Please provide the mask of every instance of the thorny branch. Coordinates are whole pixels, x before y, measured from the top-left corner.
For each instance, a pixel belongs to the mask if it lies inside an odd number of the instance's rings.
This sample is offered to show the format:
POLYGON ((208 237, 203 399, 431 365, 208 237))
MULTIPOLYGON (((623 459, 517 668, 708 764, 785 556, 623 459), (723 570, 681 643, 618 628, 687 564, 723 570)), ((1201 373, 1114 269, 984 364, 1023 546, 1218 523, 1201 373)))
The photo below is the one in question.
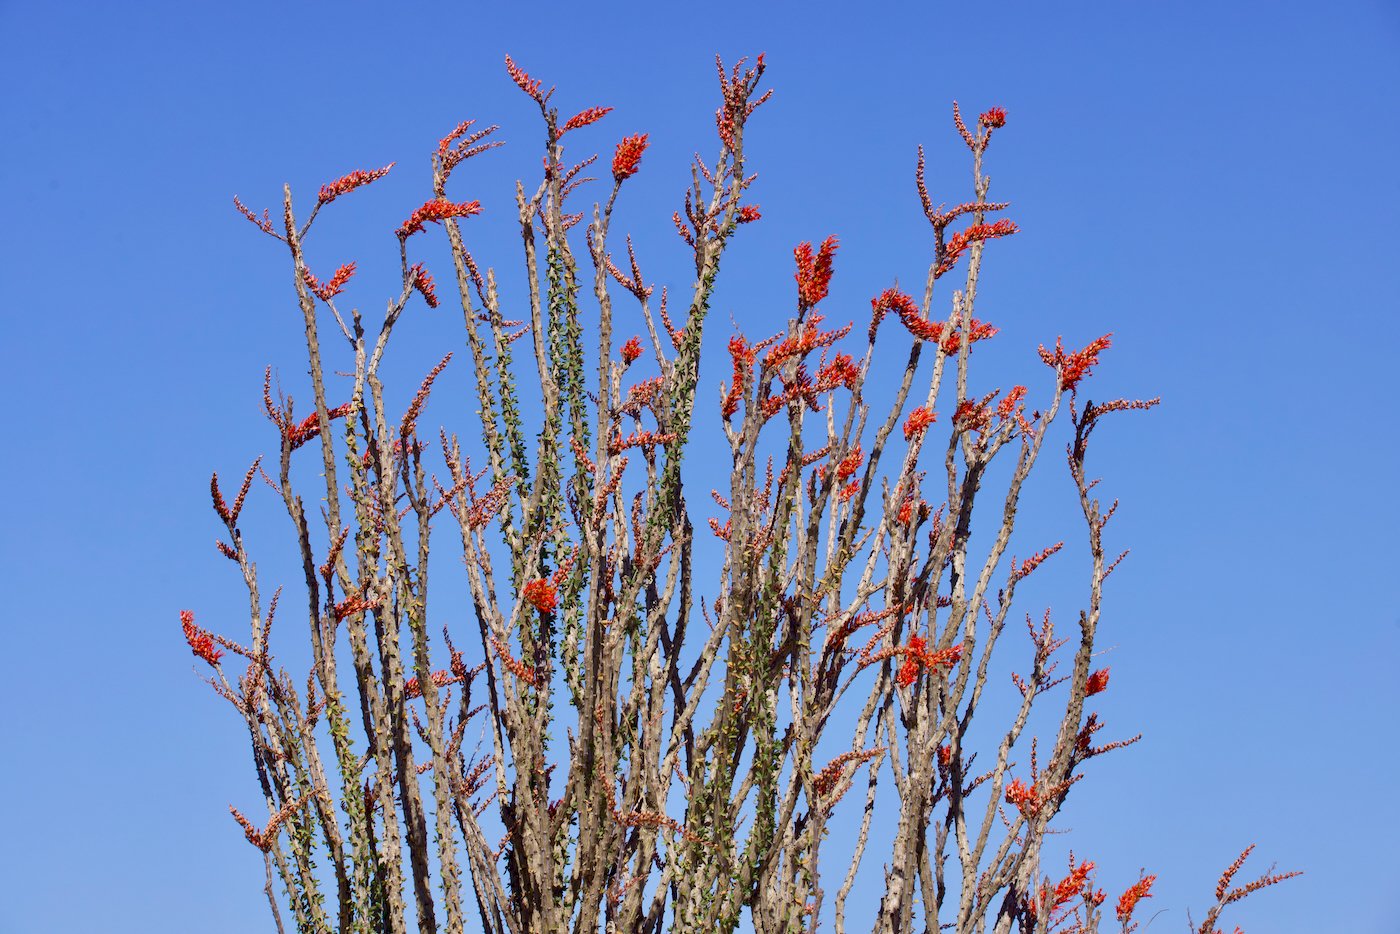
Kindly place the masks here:
MULTIPOLYGON (((267 821, 232 814, 265 860, 269 903, 282 930, 275 876, 298 931, 735 931, 744 919, 758 933, 845 928, 857 879, 882 847, 883 888, 866 921, 880 931, 1098 931, 1105 897, 1082 859, 1056 882, 1041 867, 1045 835, 1090 760, 1139 737, 1094 744, 1104 722, 1088 705, 1108 687, 1109 669, 1093 667, 1109 561, 1102 536, 1117 504, 1104 508, 1085 469, 1089 438, 1103 416, 1158 401, 1079 402, 1079 387, 1111 340, 1039 352, 1053 376, 1039 389, 973 390, 973 347, 998 331, 974 315, 987 242, 1018 232, 989 196, 982 162, 1006 112, 992 107, 970 128, 954 104, 954 126, 972 154, 972 197, 949 209, 932 204, 919 149, 915 187, 934 236, 921 299, 889 287, 874 297, 863 342, 822 313, 836 268, 837 238, 797 246, 794 312, 779 334, 728 339, 732 371, 718 401, 730 462, 729 489, 710 495, 721 512, 697 533, 681 472, 694 421, 704 332, 721 262, 740 226, 760 220, 744 146, 750 118, 767 99, 764 58, 718 67, 717 150, 708 162, 697 155, 674 224, 697 272, 678 323, 646 277, 630 235, 625 265, 614 256, 610 230, 623 185, 639 171, 649 136, 627 135, 614 149, 607 198, 577 213, 568 205, 596 157, 569 164, 563 144, 610 112, 594 106, 563 119, 542 84, 507 57, 507 73, 539 112, 546 136, 541 179, 515 189, 527 291, 518 322, 467 244, 481 202, 448 197, 454 171, 502 143, 466 120, 432 152, 431 196, 396 227, 402 281, 372 339, 359 311, 337 306, 357 267, 348 262, 323 281, 309 267, 304 246, 321 209, 391 170, 356 171, 325 185, 302 223, 285 188, 281 227, 234 201, 250 222, 289 248, 315 406, 299 420, 290 397, 273 401, 269 369, 263 403, 279 438, 271 485, 292 521, 302 565, 313 663, 303 685, 274 663, 269 641, 277 597, 265 605, 240 521, 259 460, 247 472, 231 507, 214 477, 210 493, 226 538, 217 549, 237 566, 248 591, 252 641, 246 648, 181 617, 186 639, 247 727, 267 821), (1072 422, 1066 459, 1088 533, 1087 601, 1070 633, 1027 615, 1029 642, 1010 722, 973 732, 992 669, 1019 586, 1065 544, 1056 542, 1022 561, 1008 555, 1025 485, 1062 413, 1072 422), (419 426, 450 353, 431 368, 402 417, 390 410, 379 374, 393 334, 416 296, 439 308, 437 284, 411 248, 436 224, 447 232, 471 369, 480 444, 442 432, 425 447, 419 426), (431 530, 437 516, 457 524, 472 618, 427 603, 431 530), (863 781, 865 803, 833 897, 824 851, 847 792, 863 781), (315 441, 320 447, 320 523, 308 516, 294 453, 315 441), (321 312, 329 312, 354 364, 347 384, 329 382, 321 312), (697 554, 713 540, 719 548, 718 580, 697 580, 697 554), (652 354, 630 330, 614 298, 634 299, 652 354), (1044 737, 1031 732, 1032 712, 1053 703, 1059 723, 1044 737), (585 314, 576 232, 580 224, 594 312, 585 314), (935 311, 936 283, 962 269, 945 314, 935 311), (904 361, 892 367, 876 350, 881 333, 904 361), (230 652, 248 663, 238 676, 222 660, 230 652)), ((1224 875, 1202 934, 1225 906, 1292 873, 1230 888, 1242 857, 1224 875)), ((1125 932, 1155 877, 1143 875, 1120 896, 1115 915, 1125 932)))

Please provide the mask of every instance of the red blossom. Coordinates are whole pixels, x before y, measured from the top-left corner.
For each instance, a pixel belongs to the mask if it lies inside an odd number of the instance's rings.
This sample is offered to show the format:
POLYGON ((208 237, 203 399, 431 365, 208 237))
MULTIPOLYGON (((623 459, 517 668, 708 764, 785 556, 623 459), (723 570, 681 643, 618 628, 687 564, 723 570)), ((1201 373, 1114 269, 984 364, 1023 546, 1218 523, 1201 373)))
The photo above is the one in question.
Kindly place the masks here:
MULTIPOLYGON (((464 679, 447 670, 431 671, 431 682, 439 689, 460 682, 464 679)), ((419 680, 416 676, 407 680, 404 685, 404 694, 406 699, 415 699, 423 696, 419 680)))
POLYGON ((748 343, 743 336, 737 335, 730 339, 728 348, 733 360, 733 370, 731 384, 721 406, 721 415, 727 422, 737 410, 739 402, 744 392, 744 384, 748 379, 757 355, 757 347, 748 343))
POLYGON ((435 285, 432 277, 426 270, 420 262, 410 268, 410 279, 412 287, 420 292, 430 308, 435 308, 439 307, 439 301, 435 293, 435 285))
POLYGON ((522 69, 515 64, 508 54, 504 59, 507 71, 512 80, 528 95, 543 106, 543 96, 541 92, 541 81, 532 78, 522 69))
POLYGON ((789 359, 794 357, 801 359, 814 350, 832 345, 847 335, 851 329, 850 325, 832 332, 823 332, 818 327, 825 317, 820 315, 813 315, 803 326, 800 332, 779 342, 765 355, 764 366, 768 368, 776 368, 789 359))
POLYGON ((391 163, 383 168, 372 170, 356 170, 321 187, 318 196, 319 204, 324 205, 357 188, 371 183, 387 175, 395 163, 391 163))
POLYGON ((639 337, 633 336, 622 345, 621 352, 621 356, 624 364, 629 365, 642 356, 643 350, 641 342, 639 337))
POLYGON ((352 262, 338 267, 331 279, 324 283, 320 283, 307 267, 303 267, 302 273, 304 282, 311 291, 324 301, 328 301, 333 297, 341 293, 344 286, 356 271, 356 263, 352 262))
POLYGON ((215 647, 215 641, 213 635, 195 625, 193 612, 188 610, 180 610, 180 616, 183 632, 193 654, 211 666, 216 666, 224 653, 215 647))
POLYGON ((1086 696, 1090 696, 1098 694, 1106 690, 1109 682, 1110 674, 1110 668, 1104 668, 1091 673, 1088 678, 1086 684, 1086 696))
POLYGON ((951 270, 956 264, 966 250, 974 243, 1010 235, 1019 231, 1019 226, 1010 220, 1002 219, 990 224, 974 224, 965 229, 954 234, 945 245, 942 258, 935 272, 936 278, 951 270))
POLYGON ((360 596, 352 596, 334 605, 333 612, 334 620, 338 623, 351 616, 376 608, 378 605, 377 601, 372 601, 360 596))
POLYGON ((901 524, 905 525, 909 524, 911 520, 918 516, 922 515, 925 505, 924 500, 914 497, 910 497, 903 502, 897 515, 897 521, 901 524))
POLYGON ((1151 897, 1150 890, 1156 878, 1156 874, 1146 876, 1125 891, 1120 897, 1117 904, 1116 915, 1120 922, 1125 922, 1130 919, 1137 903, 1142 899, 1151 897))
POLYGON ((561 129, 561 133, 587 126, 600 120, 614 109, 611 107, 593 107, 584 110, 567 120, 561 129))
POLYGON ((917 679, 926 647, 926 641, 920 636, 915 635, 910 637, 907 645, 904 650, 905 660, 898 673, 896 681, 899 686, 906 687, 913 684, 917 679))
POLYGON ((1023 385, 1016 385, 998 404, 996 412, 998 417, 1004 420, 1011 416, 1023 399, 1027 391, 1027 387, 1023 385))
POLYGON ((1031 813, 1039 809, 1039 798, 1033 787, 1028 786, 1018 778, 1014 778, 1007 786, 1005 792, 1005 801, 1014 806, 1024 813, 1031 813))
POLYGON ((547 578, 539 578, 527 582, 522 589, 521 596, 541 613, 547 614, 553 613, 557 606, 558 595, 556 589, 547 578))
POLYGON ((843 482, 849 479, 860 467, 864 461, 864 455, 862 446, 858 445, 837 464, 835 475, 837 480, 843 482))
POLYGON ((936 419, 936 413, 924 406, 920 406, 914 409, 906 420, 903 428, 905 440, 911 440, 917 436, 921 436, 936 419))
POLYGON ((395 232, 401 241, 423 230, 425 222, 437 222, 456 217, 469 217, 481 213, 480 202, 475 200, 468 202, 456 203, 440 198, 426 202, 412 213, 395 232))
POLYGON ((641 159, 648 145, 648 134, 640 134, 623 138, 617 145, 612 162, 612 170, 615 180, 619 182, 634 175, 638 170, 641 159))
POLYGON ((623 438, 619 433, 615 435, 608 448, 609 454, 616 455, 625 450, 636 447, 648 448, 663 444, 668 444, 675 441, 678 436, 674 433, 663 433, 647 431, 637 431, 623 438))
POLYGON ((1083 861, 1076 867, 1071 863, 1071 872, 1055 886, 1051 900, 1051 908, 1058 908, 1082 892, 1088 879, 1088 875, 1095 868, 1095 863, 1091 861, 1083 861))
MULTIPOLYGON (((297 425, 293 426, 287 425, 283 427, 283 433, 292 450, 295 450, 320 434, 319 415, 313 412, 297 425)), ((328 421, 343 417, 349 414, 351 407, 349 402, 328 410, 328 421)))
POLYGON ((808 307, 816 305, 827 295, 833 272, 833 260, 838 244, 836 236, 829 236, 824 240, 814 257, 810 241, 800 244, 794 251, 798 269, 795 277, 797 281, 800 305, 808 307))
MULTIPOLYGON (((963 330, 959 321, 955 320, 950 328, 944 322, 930 320, 924 316, 912 298, 896 289, 889 288, 871 300, 872 318, 870 330, 872 337, 885 315, 893 312, 915 339, 937 343, 944 354, 953 355, 960 351, 963 330)), ((999 330, 994 326, 973 317, 967 336, 969 345, 996 335, 999 330)))
POLYGON ((744 205, 739 209, 736 220, 737 223, 742 224, 750 223, 761 219, 761 213, 758 205, 744 205))
POLYGON ((1006 112, 1004 108, 1000 107, 993 107, 979 115, 979 123, 984 126, 990 128, 999 128, 1005 125, 1006 119, 1006 112))
POLYGON ((1046 560, 1063 548, 1064 542, 1060 541, 1044 549, 1021 563, 1019 567, 1014 570, 1014 579, 1019 580, 1026 577, 1042 564, 1046 560))
POLYGON ((1098 363, 1098 354, 1111 346, 1111 334, 1107 334, 1092 342, 1081 350, 1073 353, 1066 353, 1063 348, 1061 338, 1057 338, 1054 352, 1047 350, 1043 345, 1039 347, 1040 357, 1047 365, 1060 371, 1060 388, 1074 393, 1079 382, 1090 373, 1092 367, 1098 363))
POLYGON ((849 354, 837 354, 832 360, 818 368, 816 384, 814 388, 816 392, 825 392, 840 386, 853 391, 859 383, 861 374, 860 368, 849 354))
POLYGON ((927 651, 926 642, 922 637, 915 635, 910 637, 908 644, 901 651, 905 656, 905 661, 901 667, 896 680, 900 686, 909 686, 915 682, 922 668, 935 670, 941 667, 952 668, 961 658, 962 647, 960 644, 932 652, 927 651))

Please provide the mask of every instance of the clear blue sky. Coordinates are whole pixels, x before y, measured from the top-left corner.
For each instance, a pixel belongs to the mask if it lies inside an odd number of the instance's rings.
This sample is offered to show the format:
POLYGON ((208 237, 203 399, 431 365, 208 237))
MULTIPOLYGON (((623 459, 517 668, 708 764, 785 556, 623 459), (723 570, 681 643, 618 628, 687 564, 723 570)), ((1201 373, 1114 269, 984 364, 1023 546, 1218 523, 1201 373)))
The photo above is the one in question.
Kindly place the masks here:
MULTIPOLYGON (((317 245, 325 265, 359 259, 366 282, 387 281, 397 261, 390 228, 425 196, 428 148, 460 118, 501 123, 510 147, 483 161, 465 195, 487 203, 481 236, 508 215, 511 179, 538 166, 538 127, 500 65, 505 51, 560 90, 561 105, 618 107, 586 142, 605 150, 624 132, 654 134, 625 219, 639 233, 662 230, 683 189, 687 156, 712 134, 713 56, 767 51, 775 97, 750 131, 764 220, 740 237, 716 310, 707 387, 721 381, 728 316, 754 334, 770 331, 789 301, 791 246, 835 232, 843 244, 828 315, 861 319, 867 298, 895 278, 918 279, 929 248, 911 180, 915 144, 928 144, 934 196, 961 201, 965 167, 947 122, 948 100, 1009 109, 988 170, 1024 232, 990 250, 982 311, 1004 329, 988 359, 1040 379, 1035 343, 1114 333, 1094 394, 1164 396, 1162 409, 1106 426, 1093 466, 1124 504, 1111 533, 1134 554, 1111 583, 1105 630, 1114 675, 1103 709, 1113 731, 1147 733, 1139 747, 1097 762, 1065 824, 1115 893, 1144 867, 1159 874, 1154 930, 1182 930, 1187 906, 1201 913, 1219 870, 1246 844, 1306 876, 1248 901, 1227 923, 1276 934, 1400 931, 1395 918, 1398 658, 1396 369, 1400 274, 1400 9, 1392 3, 729 4, 512 4, 264 4, 0 2, 0 272, 5 308, 0 370, 12 401, 0 509, 8 671, 0 687, 7 722, 0 805, 6 835, 0 918, 3 933, 268 930, 259 863, 224 809, 256 803, 245 739, 231 713, 198 683, 175 613, 189 605, 210 625, 237 631, 238 595, 211 543, 207 474, 236 474, 272 440, 257 408, 261 370, 272 362, 297 386, 300 332, 284 255, 231 210, 234 193, 256 209, 277 204, 285 180, 307 204, 317 185, 349 170, 400 162, 392 177, 327 212, 317 245)), ((407 375, 461 344, 460 319, 418 310, 402 354, 407 375)), ((267 577, 293 583, 285 527, 265 495, 255 516, 268 535, 254 547, 267 577)), ((1046 535, 1066 512, 1063 467, 1051 457, 1042 488, 1046 535)), ((685 282, 680 253, 665 239, 652 248, 657 270, 685 282)), ((436 400, 432 418, 462 427, 471 410, 436 400)), ((506 234, 488 259, 512 264, 506 234)))

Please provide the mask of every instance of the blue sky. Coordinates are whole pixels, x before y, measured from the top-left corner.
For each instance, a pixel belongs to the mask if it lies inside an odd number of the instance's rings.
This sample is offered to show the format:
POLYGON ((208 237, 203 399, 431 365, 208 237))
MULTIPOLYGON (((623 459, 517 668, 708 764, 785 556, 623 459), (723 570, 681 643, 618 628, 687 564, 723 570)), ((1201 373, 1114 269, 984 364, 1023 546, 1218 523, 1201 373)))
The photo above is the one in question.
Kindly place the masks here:
MULTIPOLYGON (((709 387, 722 380, 729 317, 751 334, 770 332, 789 307, 792 245, 837 233, 843 243, 827 315, 849 321, 892 279, 919 280, 929 243, 911 183, 915 144, 926 144, 935 199, 963 200, 966 167, 948 124, 948 101, 1009 110, 989 158, 993 197, 1009 198, 1023 233, 992 245, 979 310, 1002 327, 988 364, 1041 379, 1035 344, 1116 335, 1095 378, 1095 395, 1162 395, 1162 408, 1105 426, 1092 466, 1123 505, 1111 533, 1134 554, 1112 580, 1105 624, 1114 680, 1102 706, 1112 728, 1147 734, 1139 746, 1097 763, 1066 819, 1076 851, 1099 862, 1101 883, 1116 893, 1144 867, 1158 874, 1155 929, 1181 929, 1188 906, 1201 915, 1220 869, 1244 846, 1308 875, 1248 901, 1227 921, 1257 932, 1394 932, 1396 725, 1400 615, 1395 584, 1399 444, 1394 404, 1400 199, 1400 8, 1387 3, 905 4, 516 5, 504 11, 457 4, 0 3, 1 275, 6 313, 0 369, 12 402, 0 513, 9 672, 0 685, 8 726, 0 812, 8 837, 0 932, 268 930, 258 862, 224 809, 256 802, 245 742, 232 715, 197 682, 175 611, 190 605, 212 626, 238 619, 237 591, 209 541, 208 471, 235 475, 271 442, 258 406, 262 367, 273 363, 296 392, 300 333, 283 254, 231 210, 235 193, 256 209, 276 205, 286 181, 307 205, 317 186, 343 172, 399 161, 395 173, 317 222, 324 265, 358 259, 367 287, 395 274, 394 225, 425 197, 429 147, 463 117, 501 124, 509 147, 481 161, 467 192, 488 207, 477 229, 491 261, 513 269, 507 222, 513 179, 538 167, 538 126, 500 64, 506 51, 559 91, 562 109, 608 103, 618 109, 583 142, 606 151, 621 134, 650 131, 653 143, 620 218, 653 244, 655 276, 684 283, 683 255, 665 231, 683 189, 690 150, 710 143, 714 58, 766 51, 775 95, 749 132, 764 218, 737 241, 712 318, 709 387)), ((417 310, 400 370, 410 384, 460 338, 460 320, 417 310)), ((293 583, 285 525, 268 496, 250 506, 265 574, 293 583)), ((1050 457, 1026 521, 1049 536, 1071 518, 1062 466, 1050 457)), ((443 395, 431 418, 462 425, 443 395)))

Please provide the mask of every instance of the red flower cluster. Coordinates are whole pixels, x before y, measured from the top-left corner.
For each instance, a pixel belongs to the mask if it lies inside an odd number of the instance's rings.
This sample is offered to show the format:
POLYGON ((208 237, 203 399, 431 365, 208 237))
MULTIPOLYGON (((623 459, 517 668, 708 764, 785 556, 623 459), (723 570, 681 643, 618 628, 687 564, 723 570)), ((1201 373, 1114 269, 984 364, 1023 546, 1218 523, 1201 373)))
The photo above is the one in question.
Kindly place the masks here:
POLYGON ((454 203, 445 199, 434 199, 425 203, 413 212, 396 232, 400 240, 405 240, 410 236, 422 231, 426 222, 437 222, 456 217, 469 217, 481 213, 480 202, 475 200, 461 203, 454 203))
MULTIPOLYGON (((775 369, 794 356, 800 360, 814 350, 833 345, 849 333, 850 326, 829 332, 823 332, 818 327, 825 317, 821 315, 813 315, 806 323, 798 334, 786 338, 778 343, 765 355, 764 366, 770 369, 775 369)), ((771 341, 764 341, 761 345, 766 345, 771 341)))
MULTIPOLYGON (((295 426, 283 426, 283 434, 289 442, 293 451, 318 436, 320 432, 319 417, 314 411, 301 422, 295 426)), ((349 414, 351 407, 349 402, 328 410, 328 421, 343 417, 349 414)))
POLYGON ((727 422, 736 412, 744 390, 744 383, 748 378, 756 358, 758 348, 751 344, 741 335, 736 335, 730 339, 728 346, 733 362, 733 368, 731 384, 721 406, 722 416, 727 422))
MULTIPOLYGON (((871 300, 872 310, 871 332, 872 336, 885 315, 892 312, 897 315, 908 331, 917 339, 937 343, 943 353, 950 355, 959 353, 963 330, 958 322, 948 329, 943 322, 926 319, 910 296, 890 288, 871 300)), ((999 331, 996 327, 974 318, 968 333, 969 344, 994 336, 999 331)))
POLYGON ((634 336, 625 342, 621 349, 621 356, 624 364, 629 365, 642 356, 643 350, 641 342, 639 337, 634 336))
POLYGON ((1086 684, 1086 696, 1091 696, 1103 692, 1108 686, 1110 675, 1110 668, 1104 668, 1091 673, 1088 678, 1086 684))
POLYGON ((795 277, 798 285, 799 301, 802 306, 809 307, 816 305, 827 295, 833 272, 833 260, 838 244, 836 236, 829 236, 823 241, 814 257, 810 241, 800 244, 794 251, 798 269, 795 277))
POLYGON ((1033 787, 1026 785, 1020 778, 1014 778, 1006 787, 1004 798, 1007 803, 1016 807, 1023 813, 1032 813, 1039 809, 1040 800, 1033 787))
POLYGON ((759 220, 762 216, 758 205, 743 205, 738 212, 736 222, 740 224, 750 223, 759 220))
POLYGON ((224 653, 215 647, 215 641, 212 634, 198 627, 194 622, 194 615, 192 611, 182 609, 180 616, 183 631, 186 639, 194 655, 200 658, 210 665, 215 666, 224 653))
POLYGON ((567 120, 562 128, 561 133, 584 127, 596 122, 612 111, 613 107, 593 107, 584 110, 567 120))
POLYGON ((1067 876, 1060 880, 1052 891, 1043 891, 1042 898, 1049 901, 1051 910, 1057 909, 1085 890, 1089 874, 1095 868, 1095 863, 1091 861, 1084 861, 1075 867, 1071 861, 1071 871, 1067 876))
POLYGON ((547 578, 539 578, 527 582, 522 589, 521 594, 524 600, 532 605, 541 613, 553 613, 557 606, 557 591, 547 578))
POLYGON ((864 460, 863 448, 858 445, 836 465, 835 475, 838 482, 845 482, 860 468, 864 460))
POLYGON ((1021 563, 1020 567, 1015 569, 1014 576, 1016 580, 1023 579, 1034 571, 1047 559, 1062 549, 1065 542, 1061 541, 1044 549, 1021 563))
POLYGON ((936 278, 952 269, 965 251, 974 243, 1013 234, 1019 231, 1018 226, 1010 220, 1002 219, 990 224, 985 223, 972 225, 965 230, 955 233, 946 243, 942 259, 934 274, 936 278))
POLYGON ((911 636, 905 650, 905 660, 898 673, 896 680, 897 684, 904 688, 916 682, 920 669, 920 661, 926 650, 926 642, 922 636, 911 636))
MULTIPOLYGON (((450 671, 443 670, 431 672, 431 680, 434 686, 439 689, 457 683, 464 680, 450 671)), ((422 697, 422 688, 419 680, 416 676, 407 680, 404 685, 405 699, 413 699, 422 697)))
POLYGON ((334 620, 338 623, 351 616, 373 609, 378 606, 377 602, 366 599, 355 594, 336 604, 333 609, 334 620))
POLYGON ((612 172, 615 180, 619 182, 635 174, 638 170, 641 159, 648 145, 648 134, 640 134, 623 138, 617 145, 612 162, 612 172))
POLYGON ((815 391, 823 392, 838 386, 842 386, 853 391, 860 381, 860 369, 850 355, 838 353, 832 360, 818 368, 815 391))
POLYGON ((307 267, 303 267, 303 280, 311 291, 324 301, 328 301, 343 290, 344 286, 356 271, 356 263, 352 262, 340 266, 329 280, 325 284, 320 283, 307 267))
POLYGON ((319 191, 318 200, 319 204, 324 205, 357 188, 375 181, 387 175, 395 163, 391 163, 383 168, 368 171, 360 170, 353 172, 322 186, 319 191))
POLYGON ((900 524, 905 525, 909 524, 911 520, 922 513, 925 503, 920 499, 912 497, 905 500, 901 506, 897 516, 897 520, 900 524))
POLYGON ((906 420, 903 428, 904 436, 907 441, 923 434, 932 423, 936 422, 936 413, 924 406, 920 406, 914 409, 906 420))
POLYGON ((1151 897, 1150 889, 1155 881, 1157 875, 1150 875, 1143 878, 1128 889, 1121 895, 1117 903, 1116 916, 1120 922, 1125 922, 1130 919, 1137 903, 1142 899, 1151 897))
POLYGON ((423 264, 419 263, 410 268, 410 279, 412 287, 421 293, 430 308, 435 308, 439 307, 439 301, 435 293, 435 285, 433 279, 423 266, 423 264))
POLYGON ((961 659, 962 645, 954 645, 949 648, 932 652, 927 651, 926 641, 920 636, 915 635, 910 637, 908 644, 902 651, 905 656, 905 660, 896 678, 897 684, 903 687, 911 686, 917 679, 922 668, 933 670, 942 667, 951 669, 961 659))
POLYGON ((997 404, 997 416, 1003 420, 1010 417, 1024 398, 1028 388, 1023 385, 1017 385, 997 404))
POLYGON ((608 448, 609 454, 614 456, 628 449, 636 447, 650 448, 659 445, 668 444, 675 441, 678 436, 674 433, 663 433, 648 431, 636 431, 625 437, 621 436, 620 432, 615 434, 608 448))
POLYGON ((1099 353, 1111 346, 1111 334, 1107 334, 1092 342, 1082 350, 1072 353, 1066 353, 1063 348, 1061 338, 1057 338, 1056 345, 1053 353, 1042 346, 1038 347, 1041 359, 1049 366, 1060 371, 1060 389, 1074 392, 1079 382, 1090 373, 1092 366, 1097 365, 1099 353))
POLYGON ((509 55, 505 55, 505 62, 506 68, 510 77, 522 90, 539 103, 543 104, 543 97, 541 93, 541 81, 532 78, 522 69, 515 64, 509 55))
POLYGON ((1006 119, 1006 112, 1004 108, 1000 107, 993 107, 979 115, 979 123, 984 126, 990 128, 999 128, 1005 125, 1006 119))

